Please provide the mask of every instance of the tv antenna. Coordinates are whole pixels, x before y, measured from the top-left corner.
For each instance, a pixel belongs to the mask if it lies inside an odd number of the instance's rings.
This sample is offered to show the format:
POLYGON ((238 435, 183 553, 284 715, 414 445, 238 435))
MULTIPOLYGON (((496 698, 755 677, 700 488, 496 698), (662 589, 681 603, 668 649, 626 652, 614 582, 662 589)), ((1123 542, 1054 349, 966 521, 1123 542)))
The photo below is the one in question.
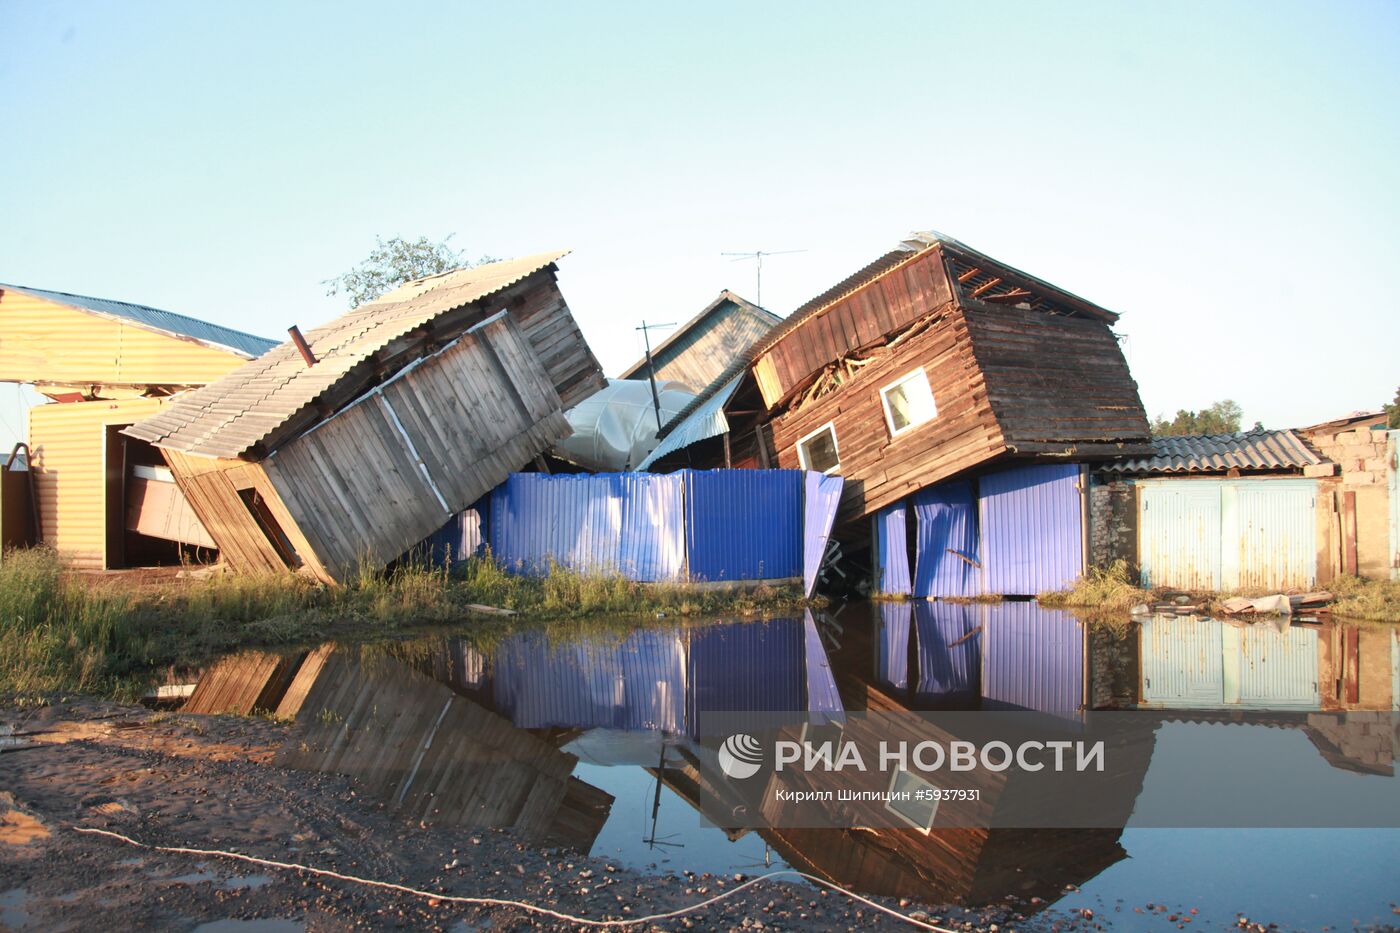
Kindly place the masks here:
POLYGON ((659 396, 657 388, 654 362, 652 356, 648 332, 652 329, 659 329, 677 326, 674 322, 662 324, 647 324, 644 320, 642 325, 634 329, 643 332, 645 344, 645 357, 653 400, 658 436, 662 428, 662 422, 660 412, 659 396))
POLYGON ((722 252, 722 256, 736 257, 732 261, 754 260, 756 264, 756 278, 755 303, 762 308, 761 293, 761 276, 764 257, 800 253, 806 252, 805 248, 796 250, 772 251, 722 252))

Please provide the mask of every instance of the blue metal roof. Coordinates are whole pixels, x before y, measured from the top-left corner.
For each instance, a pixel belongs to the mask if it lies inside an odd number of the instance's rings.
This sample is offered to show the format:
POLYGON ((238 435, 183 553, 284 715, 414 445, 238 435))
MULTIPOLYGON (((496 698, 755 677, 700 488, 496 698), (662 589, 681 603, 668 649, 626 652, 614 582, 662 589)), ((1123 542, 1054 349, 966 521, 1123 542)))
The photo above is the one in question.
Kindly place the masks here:
POLYGON ((188 338, 234 351, 249 358, 256 358, 278 345, 278 341, 270 340, 175 313, 137 304, 15 285, 0 283, 0 291, 15 291, 55 303, 121 319, 153 330, 188 338))
POLYGON ((735 376, 697 407, 688 407, 689 414, 684 416, 684 420, 667 434, 649 456, 638 465, 637 470, 646 470, 654 463, 669 454, 703 440, 723 434, 730 429, 723 408, 739 385, 740 377, 735 376))

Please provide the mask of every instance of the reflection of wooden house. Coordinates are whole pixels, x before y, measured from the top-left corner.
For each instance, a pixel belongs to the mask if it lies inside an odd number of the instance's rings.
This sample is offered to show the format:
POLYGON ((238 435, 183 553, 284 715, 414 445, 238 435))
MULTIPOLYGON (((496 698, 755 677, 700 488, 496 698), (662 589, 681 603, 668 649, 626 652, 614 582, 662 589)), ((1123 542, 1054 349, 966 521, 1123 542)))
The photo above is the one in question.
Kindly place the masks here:
POLYGON ((232 568, 247 571, 296 569, 325 581, 341 580, 361 566, 382 567, 442 527, 444 523, 570 432, 562 410, 604 385, 601 374, 556 285, 554 263, 563 254, 551 253, 480 266, 410 283, 307 334, 304 349, 287 342, 208 387, 186 394, 125 433, 161 448, 181 488, 232 568))
POLYGON ((845 476, 844 517, 861 517, 942 480, 1003 459, 1091 460, 1145 452, 1149 428, 1136 389, 1112 328, 1118 315, 946 238, 928 235, 910 241, 796 310, 715 382, 723 388, 700 399, 662 431, 666 457, 656 465, 803 467, 845 476), (664 438, 676 432, 691 446, 671 451, 664 438))
POLYGON ((261 710, 297 720, 296 730, 276 756, 280 766, 346 775, 407 820, 472 828, 511 828, 527 839, 587 851, 608 817, 613 797, 571 776, 577 760, 386 653, 376 657, 325 645, 309 653, 285 656, 251 651, 218 662, 202 675, 183 712, 248 714, 261 710))
MULTIPOLYGON (((693 318, 680 326, 651 352, 656 380, 679 382, 695 393, 705 393, 737 358, 744 356, 766 334, 781 321, 779 317, 725 289, 710 305, 693 318)), ((621 374, 619 379, 646 379, 650 373, 644 356, 621 374)))
MULTIPOLYGON (((1154 744, 1153 724, 1145 719, 1140 729, 1126 729, 1109 737, 1106 772, 1068 775, 1027 787, 1024 774, 976 772, 956 775, 945 771, 945 788, 977 788, 983 799, 975 815, 966 807, 961 813, 980 821, 975 827, 959 819, 952 804, 942 804, 932 827, 889 828, 894 824, 919 821, 918 805, 902 806, 859 829, 813 828, 810 811, 785 813, 785 807, 820 805, 779 803, 775 799, 776 772, 763 796, 765 819, 779 828, 759 830, 791 865, 859 890, 938 902, 993 903, 1006 897, 1055 899, 1067 884, 1081 884, 1127 855, 1118 840, 1142 785, 1154 744), (1072 797, 1081 814, 1101 828, 985 828, 995 812, 999 821, 1016 822, 1008 814, 1035 814, 1047 798, 1066 806, 1072 797)), ((963 699, 967 709, 977 706, 977 678, 959 674, 959 663, 947 656, 970 642, 930 615, 892 637, 880 626, 846 625, 842 648, 832 657, 847 710, 881 715, 878 722, 851 717, 838 735, 870 749, 882 742, 976 740, 976 735, 950 736, 912 711, 939 706, 938 690, 967 682, 974 684, 974 696, 963 699), (892 656, 904 651, 907 665, 892 656)), ((786 787, 797 790, 887 791, 892 775, 872 768, 867 774, 785 770, 780 778, 786 787)), ((1028 683, 1053 678, 1059 663, 1052 648, 1043 658, 1033 651, 1002 663, 1020 664, 1020 678, 1028 683)), ((987 640, 987 631, 1008 620, 984 619, 975 640, 987 640)), ((1034 699, 1011 704, 991 702, 995 708, 1037 709, 1034 699)), ((882 621, 899 629, 898 619, 889 616, 882 621)), ((982 685, 980 693, 995 692, 995 685, 982 685)))
POLYGON ((35 537, 81 568, 118 568, 179 559, 179 543, 211 548, 213 542, 172 481, 159 453, 147 443, 121 435, 120 430, 160 411, 176 393, 216 380, 274 346, 271 341, 162 310, 129 303, 0 284, 0 380, 31 385, 54 402, 30 409, 28 437, 37 525, 35 537))

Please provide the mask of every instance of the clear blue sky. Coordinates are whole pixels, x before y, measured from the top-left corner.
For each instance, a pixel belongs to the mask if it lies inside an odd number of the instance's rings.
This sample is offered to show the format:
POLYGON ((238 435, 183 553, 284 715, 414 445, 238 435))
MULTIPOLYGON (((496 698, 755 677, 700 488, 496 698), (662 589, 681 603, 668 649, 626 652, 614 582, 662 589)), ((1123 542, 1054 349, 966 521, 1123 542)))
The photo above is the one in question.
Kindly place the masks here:
MULTIPOLYGON (((726 287, 752 295, 753 267, 720 257, 721 251, 807 249, 766 263, 763 303, 784 314, 918 229, 937 229, 1119 312, 1130 362, 1150 415, 1231 397, 1270 427, 1310 423, 1390 400, 1399 381, 1400 294, 1391 280, 1400 257, 1400 3, 748 4, 77 3, 0 0, 0 280, 135 301, 280 338, 291 323, 315 325, 342 310, 319 283, 362 259, 378 236, 454 236, 470 255, 508 256, 568 246, 560 280, 584 331, 610 374, 637 356, 639 320, 684 321, 726 287)), ((0 396, 0 431, 9 434, 18 416, 14 392, 0 396)))

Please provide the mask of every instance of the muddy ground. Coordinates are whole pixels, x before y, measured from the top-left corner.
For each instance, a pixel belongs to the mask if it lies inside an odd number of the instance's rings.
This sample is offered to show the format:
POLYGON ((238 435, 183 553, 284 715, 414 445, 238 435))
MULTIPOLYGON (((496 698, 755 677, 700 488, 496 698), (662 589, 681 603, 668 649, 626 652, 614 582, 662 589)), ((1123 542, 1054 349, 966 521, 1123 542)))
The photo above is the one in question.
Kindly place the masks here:
MULTIPOLYGON (((583 917, 638 917, 683 907, 736 885, 734 878, 641 875, 576 853, 526 847, 504 832, 409 824, 360 794, 346 777, 286 770, 271 763, 292 726, 262 719, 173 715, 90 700, 78 700, 26 709, 0 707, 0 929, 190 930, 216 921, 211 931, 369 928, 459 930, 579 927, 512 908, 458 905, 289 870, 270 869, 217 857, 156 852, 73 831, 76 826, 104 828, 156 845, 229 850, 450 894, 519 899, 583 917)), ((801 886, 764 882, 700 913, 630 929, 912 929, 840 896, 801 886)), ((976 926, 1005 930, 1015 916, 957 915, 960 928, 976 926)))

